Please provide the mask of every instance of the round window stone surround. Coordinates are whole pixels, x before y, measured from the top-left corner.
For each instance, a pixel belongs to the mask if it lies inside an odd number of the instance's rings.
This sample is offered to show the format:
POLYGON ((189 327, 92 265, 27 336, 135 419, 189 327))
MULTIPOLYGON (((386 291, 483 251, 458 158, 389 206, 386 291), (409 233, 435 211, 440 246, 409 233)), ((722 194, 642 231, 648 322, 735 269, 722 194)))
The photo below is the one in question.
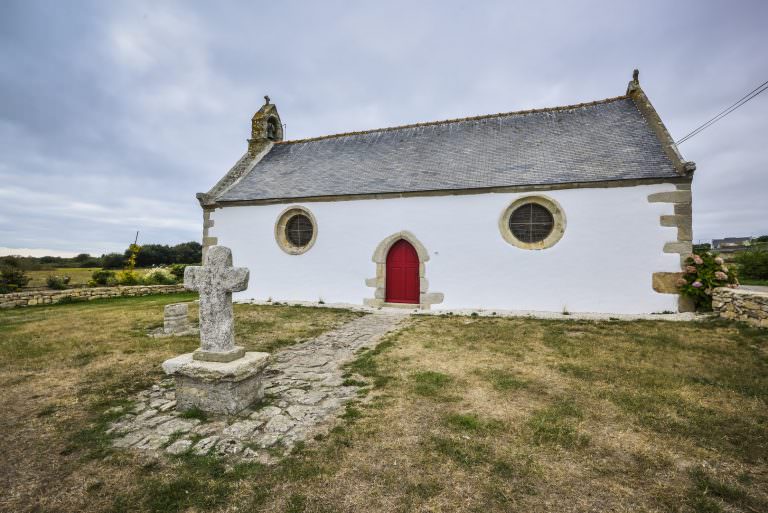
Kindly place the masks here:
POLYGON ((278 245, 285 253, 292 255, 300 255, 311 249, 317 239, 318 227, 315 217, 307 208, 300 206, 291 206, 282 212, 278 217, 275 227, 275 238, 278 245), (291 243, 288 239, 286 233, 286 228, 290 219, 297 215, 302 215, 310 220, 312 227, 312 234, 311 238, 307 244, 302 246, 298 246, 291 243))
POLYGON ((521 249, 534 250, 546 249, 555 245, 563 236, 566 226, 566 219, 562 208, 558 202, 551 198, 540 195, 532 195, 519 198, 506 207, 499 218, 499 230, 502 237, 508 243, 521 249), (546 208, 552 216, 554 223, 551 231, 547 237, 540 241, 534 242, 525 242, 517 238, 510 229, 509 222, 512 213, 520 207, 532 203, 546 208))

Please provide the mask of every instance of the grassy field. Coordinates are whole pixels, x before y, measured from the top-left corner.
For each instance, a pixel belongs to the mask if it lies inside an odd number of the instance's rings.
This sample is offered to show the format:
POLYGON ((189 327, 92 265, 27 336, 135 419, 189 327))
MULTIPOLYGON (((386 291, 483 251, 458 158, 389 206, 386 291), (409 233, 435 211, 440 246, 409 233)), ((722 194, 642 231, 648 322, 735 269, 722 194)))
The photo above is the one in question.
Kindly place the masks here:
POLYGON ((745 285, 749 285, 768 286, 768 280, 753 279, 745 278, 740 278, 739 280, 741 284, 745 285))
MULTIPOLYGON (((0 312, 1 453, 3 457, 0 506, 4 511, 192 511, 348 512, 473 511, 484 512, 591 511, 768 512, 768 333, 730 323, 602 322, 422 316, 372 350, 361 353, 349 369, 349 379, 370 383, 367 397, 350 406, 331 433, 303 446, 274 467, 223 462, 209 457, 155 456, 111 449, 103 428, 111 418, 104 412, 160 378, 159 363, 167 356, 195 348, 195 338, 146 339, 146 330, 161 324, 161 306, 185 296, 158 296, 0 312)), ((251 349, 272 350, 316 334, 356 315, 345 311, 277 306, 237 305, 238 340, 251 349)))
MULTIPOLYGON (((26 271, 27 275, 31 278, 27 287, 45 287, 47 278, 52 275, 57 276, 68 276, 72 279, 68 285, 73 286, 86 285, 91 278, 93 273, 101 268, 57 268, 51 269, 26 271)), ((150 270, 149 268, 137 268, 136 270, 139 274, 143 274, 150 270)), ((114 270, 116 273, 120 270, 114 270)))
POLYGON ((71 278, 70 285, 84 285, 91 279, 92 273, 100 268, 58 268, 56 269, 51 269, 27 271, 27 275, 31 278, 27 287, 42 287, 46 286, 46 281, 47 277, 52 275, 59 276, 68 276, 71 278))

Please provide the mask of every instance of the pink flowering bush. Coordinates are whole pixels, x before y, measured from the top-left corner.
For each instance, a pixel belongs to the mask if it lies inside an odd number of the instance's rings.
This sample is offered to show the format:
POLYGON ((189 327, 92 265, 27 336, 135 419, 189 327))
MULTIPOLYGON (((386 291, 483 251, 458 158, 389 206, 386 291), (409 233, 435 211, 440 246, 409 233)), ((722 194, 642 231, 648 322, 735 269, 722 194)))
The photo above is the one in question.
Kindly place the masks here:
POLYGON ((736 273, 728 268, 720 257, 716 257, 709 253, 693 254, 685 260, 685 270, 682 278, 678 279, 677 284, 682 295, 692 298, 696 305, 697 310, 709 311, 712 307, 712 291, 717 287, 738 287, 736 273))

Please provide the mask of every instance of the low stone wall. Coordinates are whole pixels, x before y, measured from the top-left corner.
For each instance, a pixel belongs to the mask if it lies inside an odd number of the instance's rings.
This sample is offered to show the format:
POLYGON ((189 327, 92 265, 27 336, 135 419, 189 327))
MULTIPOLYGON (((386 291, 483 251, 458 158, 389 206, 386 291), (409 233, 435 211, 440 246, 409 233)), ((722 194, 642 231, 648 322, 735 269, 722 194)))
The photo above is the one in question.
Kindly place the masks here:
POLYGON ((756 326, 768 328, 768 293, 744 289, 716 288, 713 292, 713 311, 723 318, 744 321, 756 326))
POLYGON ((142 296, 156 294, 165 294, 182 292, 185 290, 183 284, 170 285, 121 286, 111 287, 82 288, 61 290, 45 290, 25 291, 0 295, 0 308, 22 307, 57 303, 67 298, 77 301, 132 296, 142 296))

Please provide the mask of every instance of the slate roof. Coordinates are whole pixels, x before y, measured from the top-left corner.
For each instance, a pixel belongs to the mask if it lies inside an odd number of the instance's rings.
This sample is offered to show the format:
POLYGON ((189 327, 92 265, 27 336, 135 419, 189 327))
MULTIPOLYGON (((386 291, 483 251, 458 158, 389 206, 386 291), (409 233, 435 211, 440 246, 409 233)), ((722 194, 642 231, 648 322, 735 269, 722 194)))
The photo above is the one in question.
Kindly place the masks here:
POLYGON ((508 186, 561 184, 565 183, 679 177, 659 140, 629 97, 623 96, 589 104, 517 113, 499 114, 278 143, 241 179, 214 199, 221 202, 364 194, 466 189, 508 186))

